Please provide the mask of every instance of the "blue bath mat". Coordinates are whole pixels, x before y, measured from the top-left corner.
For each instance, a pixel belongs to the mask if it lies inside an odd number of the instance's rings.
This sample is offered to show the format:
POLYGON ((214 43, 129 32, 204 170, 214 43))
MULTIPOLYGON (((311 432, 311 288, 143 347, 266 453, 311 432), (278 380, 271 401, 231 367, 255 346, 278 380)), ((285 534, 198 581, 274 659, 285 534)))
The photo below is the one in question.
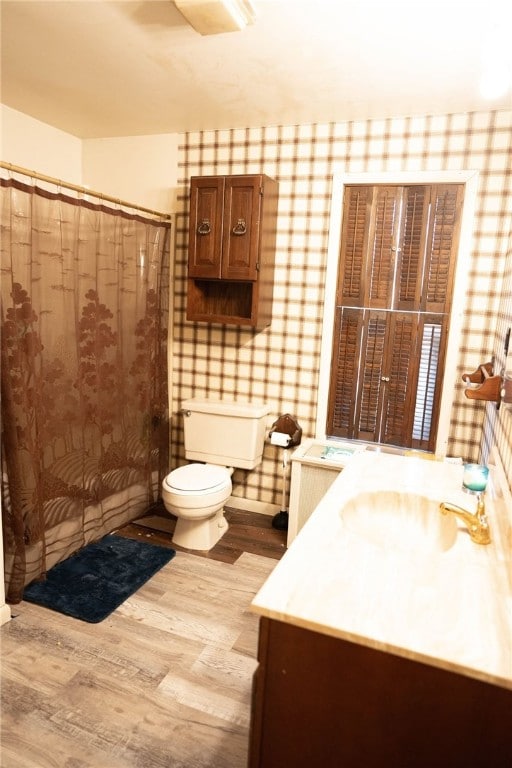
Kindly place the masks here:
POLYGON ((89 545, 49 570, 44 581, 34 582, 25 588, 23 599, 90 623, 97 623, 103 620, 175 556, 175 550, 141 541, 110 534, 102 539, 89 545))

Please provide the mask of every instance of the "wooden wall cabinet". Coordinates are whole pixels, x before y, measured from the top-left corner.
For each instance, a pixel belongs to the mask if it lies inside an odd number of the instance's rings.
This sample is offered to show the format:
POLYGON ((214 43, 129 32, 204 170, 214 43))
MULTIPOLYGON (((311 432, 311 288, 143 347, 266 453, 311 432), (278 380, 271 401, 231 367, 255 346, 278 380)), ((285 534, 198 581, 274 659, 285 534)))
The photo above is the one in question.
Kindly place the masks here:
POLYGON ((254 676, 248 768, 313 768, 430 768, 441 764, 455 768, 486 768, 512 765, 512 740, 510 736, 512 717, 512 690, 434 666, 267 618, 260 618, 259 665, 254 676))
POLYGON ((191 178, 188 279, 187 284, 187 320, 263 327, 271 323, 277 217, 278 183, 264 174, 239 176, 208 176, 191 178))

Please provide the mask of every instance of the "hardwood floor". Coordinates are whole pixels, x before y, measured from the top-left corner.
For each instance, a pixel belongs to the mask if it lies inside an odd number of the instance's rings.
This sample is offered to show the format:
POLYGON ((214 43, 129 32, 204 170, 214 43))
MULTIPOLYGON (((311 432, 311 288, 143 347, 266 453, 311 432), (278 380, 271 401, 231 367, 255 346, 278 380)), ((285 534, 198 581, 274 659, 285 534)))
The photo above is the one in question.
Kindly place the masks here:
MULTIPOLYGON (((244 551, 277 559, 281 557, 286 548, 286 533, 272 528, 272 517, 226 507, 225 516, 229 525, 229 529, 219 542, 208 552, 194 554, 229 563, 234 563, 244 551)), ((171 541, 177 519, 165 511, 162 505, 159 501, 148 513, 136 523, 124 527, 120 533, 133 538, 139 538, 143 536, 153 543, 171 547, 180 551, 190 551, 177 547, 171 541)))
MULTIPOLYGON (((247 758, 252 675, 256 665, 257 617, 248 611, 249 604, 285 549, 286 533, 273 530, 270 517, 230 509, 226 512, 231 527, 215 548, 205 555, 177 549, 176 557, 102 623, 90 625, 26 602, 13 606, 13 619, 1 628, 1 733, 0 766, 10 768, 244 768, 247 758)), ((131 524, 117 533, 170 546, 170 518, 159 520, 158 511, 148 522, 152 528, 131 524)))

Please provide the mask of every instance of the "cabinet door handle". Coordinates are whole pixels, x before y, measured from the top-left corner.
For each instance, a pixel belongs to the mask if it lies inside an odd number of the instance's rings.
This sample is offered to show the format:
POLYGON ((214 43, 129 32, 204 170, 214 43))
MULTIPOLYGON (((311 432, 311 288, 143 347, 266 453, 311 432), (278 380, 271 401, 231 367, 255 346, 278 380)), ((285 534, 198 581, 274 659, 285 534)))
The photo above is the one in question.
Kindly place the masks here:
POLYGON ((385 382, 389 382, 390 381, 390 377, 388 376, 381 376, 381 381, 385 382))
POLYGON ((241 219, 238 219, 237 224, 233 227, 232 232, 235 235, 239 235, 237 236, 244 235, 247 231, 246 223, 243 218, 239 218, 241 219))
POLYGON ((203 219, 200 223, 197 228, 197 234, 201 235, 205 235, 210 233, 211 231, 210 221, 207 219, 203 219))

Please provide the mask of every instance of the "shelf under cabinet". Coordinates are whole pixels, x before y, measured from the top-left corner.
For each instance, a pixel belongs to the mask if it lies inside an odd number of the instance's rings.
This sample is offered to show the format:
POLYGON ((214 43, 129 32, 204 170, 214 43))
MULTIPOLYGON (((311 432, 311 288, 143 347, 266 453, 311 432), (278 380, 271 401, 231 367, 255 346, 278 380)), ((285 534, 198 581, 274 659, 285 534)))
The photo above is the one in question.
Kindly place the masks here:
POLYGON ((187 320, 237 324, 257 325, 254 313, 256 287, 253 282, 197 279, 189 279, 188 286, 187 320))

